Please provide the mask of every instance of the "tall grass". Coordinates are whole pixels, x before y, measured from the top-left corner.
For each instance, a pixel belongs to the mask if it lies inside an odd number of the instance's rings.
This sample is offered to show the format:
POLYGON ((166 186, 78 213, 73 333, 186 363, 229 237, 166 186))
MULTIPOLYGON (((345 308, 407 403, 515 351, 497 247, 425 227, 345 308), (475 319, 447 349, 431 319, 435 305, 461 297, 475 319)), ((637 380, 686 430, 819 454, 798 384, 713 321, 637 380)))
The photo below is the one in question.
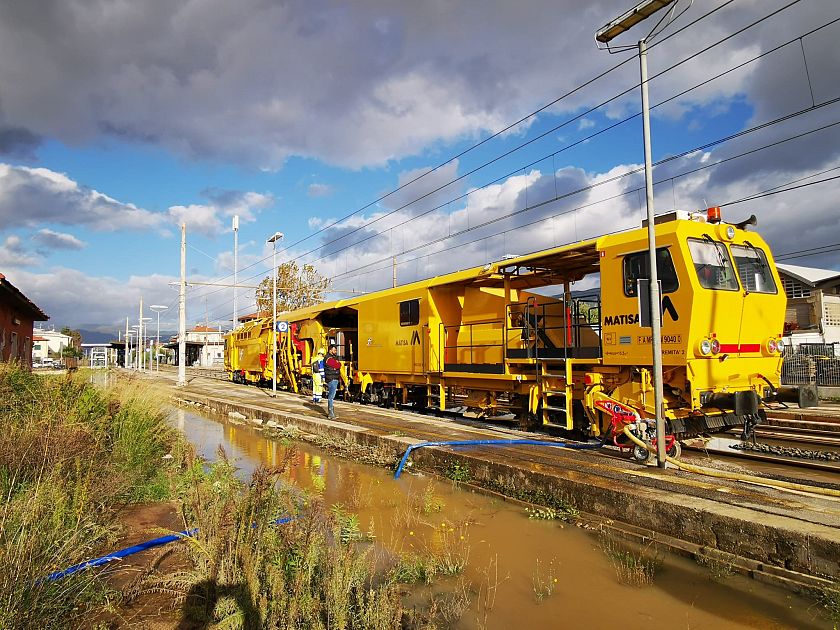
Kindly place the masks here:
POLYGON ((108 592, 95 571, 81 573, 72 578, 49 583, 41 579, 48 574, 84 560, 109 547, 116 540, 115 511, 122 503, 165 497, 169 492, 163 457, 175 445, 175 434, 166 425, 164 411, 154 395, 130 385, 102 391, 77 378, 36 376, 14 365, 0 365, 0 417, 4 420, 0 436, 0 489, 3 501, 0 528, 0 628, 65 627, 77 624, 83 615, 108 602, 108 592))
POLYGON ((275 467, 257 469, 248 484, 239 481, 222 451, 217 462, 209 466, 199 459, 192 462, 180 488, 185 518, 190 527, 199 527, 196 537, 182 542, 175 549, 187 562, 175 563, 188 568, 145 575, 138 593, 167 593, 181 609, 182 623, 190 627, 261 628, 308 628, 383 629, 400 627, 403 614, 400 592, 394 584, 376 571, 371 545, 351 516, 341 508, 327 509, 318 498, 306 497, 280 479, 287 462, 275 467), (288 514, 296 517, 290 523, 274 526, 273 521, 288 514))

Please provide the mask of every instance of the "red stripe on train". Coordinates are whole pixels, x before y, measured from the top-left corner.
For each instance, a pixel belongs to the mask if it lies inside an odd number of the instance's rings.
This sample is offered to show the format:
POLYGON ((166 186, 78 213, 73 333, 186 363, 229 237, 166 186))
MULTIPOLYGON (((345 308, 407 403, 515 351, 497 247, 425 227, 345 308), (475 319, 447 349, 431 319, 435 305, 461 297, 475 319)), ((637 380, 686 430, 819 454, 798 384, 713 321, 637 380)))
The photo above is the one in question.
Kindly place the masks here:
POLYGON ((741 353, 760 352, 761 347, 760 344, 739 344, 720 344, 720 352, 725 353, 741 353))

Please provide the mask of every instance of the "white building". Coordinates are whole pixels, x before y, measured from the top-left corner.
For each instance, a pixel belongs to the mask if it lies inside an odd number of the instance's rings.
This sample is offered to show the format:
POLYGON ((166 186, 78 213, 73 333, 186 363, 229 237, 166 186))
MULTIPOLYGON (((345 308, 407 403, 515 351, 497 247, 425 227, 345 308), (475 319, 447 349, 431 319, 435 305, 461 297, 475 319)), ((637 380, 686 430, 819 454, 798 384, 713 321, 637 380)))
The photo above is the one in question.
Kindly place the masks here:
POLYGON ((71 346, 71 336, 63 334, 54 330, 50 330, 35 328, 33 331, 32 356, 33 361, 41 361, 45 358, 50 357, 57 358, 61 356, 61 351, 66 347, 71 346))
MULTIPOLYGON (((220 328, 198 325, 186 333, 186 342, 187 366, 208 368, 217 367, 222 367, 224 363, 224 334, 220 328)), ((177 337, 173 337, 165 347, 170 350, 174 351, 176 363, 178 346, 177 337)))
POLYGON ((840 343, 840 272, 830 270, 782 264, 776 264, 788 299, 785 320, 785 332, 795 346, 801 343, 840 343))

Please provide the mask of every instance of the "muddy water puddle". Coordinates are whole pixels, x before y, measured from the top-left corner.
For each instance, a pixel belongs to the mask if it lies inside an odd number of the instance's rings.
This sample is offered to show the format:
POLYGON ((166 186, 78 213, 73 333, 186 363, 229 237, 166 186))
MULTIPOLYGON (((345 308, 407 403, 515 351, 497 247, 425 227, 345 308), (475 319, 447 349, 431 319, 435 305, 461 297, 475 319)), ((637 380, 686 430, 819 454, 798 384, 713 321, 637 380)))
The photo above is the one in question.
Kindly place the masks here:
MULTIPOLYGON (((619 582, 616 569, 604 549, 612 544, 591 532, 553 520, 531 519, 524 506, 474 492, 446 480, 408 474, 396 482, 389 471, 344 460, 304 443, 289 445, 267 438, 256 429, 176 409, 173 421, 206 460, 215 460, 220 444, 245 478, 257 465, 280 463, 289 449, 297 451, 286 475, 289 481, 309 492, 321 495, 326 503, 357 514, 360 530, 373 534, 379 557, 391 564, 402 558, 408 574, 422 573, 424 558, 436 557, 455 574, 435 576, 429 585, 406 586, 406 603, 426 608, 433 598, 453 616, 461 615, 450 627, 466 629, 531 627, 544 628, 684 628, 693 630, 727 628, 814 628, 831 627, 818 616, 817 606, 792 594, 728 572, 725 566, 702 567, 683 557, 646 554, 658 564, 651 585, 636 587, 619 582)), ((615 563, 626 571, 638 553, 615 563)), ((613 557, 621 556, 622 550, 613 548, 613 557)))

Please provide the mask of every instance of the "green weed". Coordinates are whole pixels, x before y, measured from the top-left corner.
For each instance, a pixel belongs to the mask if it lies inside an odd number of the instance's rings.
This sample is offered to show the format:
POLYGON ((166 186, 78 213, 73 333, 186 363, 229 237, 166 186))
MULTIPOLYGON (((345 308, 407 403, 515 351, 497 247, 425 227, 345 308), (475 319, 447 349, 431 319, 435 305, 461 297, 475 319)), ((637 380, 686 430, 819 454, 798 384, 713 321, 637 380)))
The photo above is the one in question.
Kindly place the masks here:
POLYGON ((606 555, 614 569, 618 580, 622 584, 637 587, 652 585, 655 576, 662 563, 661 557, 651 552, 651 545, 641 548, 621 543, 612 536, 605 533, 601 535, 601 549, 606 555))
POLYGON ((468 483, 472 478, 472 474, 468 465, 464 464, 453 463, 448 466, 444 472, 444 476, 455 482, 468 483))
POLYGON ((537 602, 541 602, 552 595, 558 583, 558 579, 553 558, 547 566, 537 558, 535 571, 532 576, 532 589, 537 602))

